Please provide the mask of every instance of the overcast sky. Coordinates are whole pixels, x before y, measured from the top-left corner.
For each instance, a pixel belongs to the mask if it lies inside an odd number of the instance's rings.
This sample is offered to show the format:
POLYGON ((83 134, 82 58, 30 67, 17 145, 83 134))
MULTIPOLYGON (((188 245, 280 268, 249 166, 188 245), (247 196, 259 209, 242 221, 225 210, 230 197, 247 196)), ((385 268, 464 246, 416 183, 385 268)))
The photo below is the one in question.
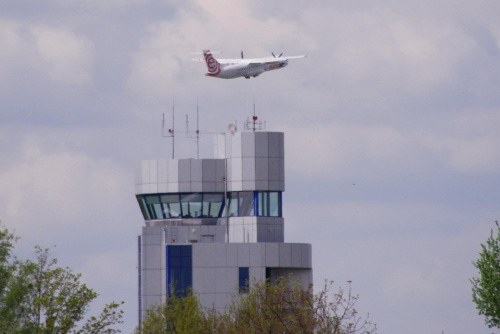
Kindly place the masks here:
POLYGON ((144 222, 134 196, 133 174, 136 161, 171 157, 171 140, 160 135, 163 112, 171 128, 173 100, 176 108, 176 158, 196 158, 196 143, 184 135, 186 115, 194 130, 198 103, 202 136, 201 157, 212 157, 211 132, 224 132, 228 124, 236 122, 240 131, 255 102, 257 115, 267 123, 267 131, 285 131, 286 161, 286 191, 284 195, 285 241, 312 243, 315 285, 329 278, 342 286, 351 279, 354 292, 359 294, 358 312, 371 315, 382 334, 490 333, 471 300, 470 278, 476 274, 472 264, 500 213, 500 2, 492 0, 350 1, 134 0, 1 0, 0 11, 0 220, 20 237, 16 253, 22 257, 32 256, 34 245, 51 246, 60 263, 82 273, 86 283, 101 294, 98 305, 113 300, 126 300, 123 333, 130 333, 137 323, 137 236, 144 222), (308 58, 291 60, 287 68, 252 79, 223 80, 205 77, 206 66, 189 54, 207 48, 222 52, 221 57, 260 57, 282 52, 286 55, 306 54, 308 58))

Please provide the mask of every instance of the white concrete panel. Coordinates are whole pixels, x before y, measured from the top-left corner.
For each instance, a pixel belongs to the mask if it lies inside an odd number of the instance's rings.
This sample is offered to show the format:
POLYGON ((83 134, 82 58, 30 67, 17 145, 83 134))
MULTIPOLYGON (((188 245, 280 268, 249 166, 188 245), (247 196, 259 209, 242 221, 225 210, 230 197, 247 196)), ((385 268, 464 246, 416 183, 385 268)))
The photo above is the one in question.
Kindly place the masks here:
POLYGON ((238 267, 249 267, 250 265, 250 253, 249 244, 240 243, 239 245, 238 243, 238 267))
POLYGON ((156 183, 151 183, 149 186, 149 192, 152 193, 158 193, 158 184, 156 183))
POLYGON ((168 192, 173 193, 179 192, 179 184, 177 183, 168 183, 168 192))
POLYGON ((215 182, 216 180, 216 160, 214 159, 203 159, 202 162, 202 181, 205 182, 215 182))
POLYGON ((180 159, 179 162, 179 183, 186 182, 191 182, 191 159, 180 159))
POLYGON ((279 139, 280 143, 279 147, 280 151, 279 156, 280 157, 284 159, 285 157, 284 139, 284 133, 280 133, 279 139))
POLYGON ((252 267, 265 267, 265 249, 263 244, 258 243, 250 245, 250 262, 249 266, 252 267))
POLYGON ((228 185, 228 191, 242 191, 243 187, 242 186, 242 181, 237 181, 233 182, 229 182, 228 185))
POLYGON ((256 190, 256 181, 242 181, 242 190, 245 191, 252 191, 256 190))
POLYGON ((282 182, 278 181, 269 181, 268 186, 269 191, 282 191, 281 185, 282 187, 282 182))
POLYGON ((218 267, 224 267, 227 265, 226 262, 227 256, 226 252, 227 248, 225 243, 216 243, 215 246, 215 252, 214 256, 215 260, 215 266, 218 267))
POLYGON ((279 244, 277 243, 265 243, 265 258, 266 262, 265 266, 268 267, 279 267, 280 261, 279 263, 280 258, 279 253, 279 244))
POLYGON ((242 163, 242 159, 238 158, 234 159, 232 159, 227 162, 231 165, 231 172, 230 176, 229 181, 233 182, 236 181, 241 181, 242 179, 242 168, 243 170, 242 163))
POLYGON ((203 160, 199 159, 190 159, 191 165, 191 182, 202 182, 203 178, 203 160))
POLYGON ((213 268, 197 268, 196 270, 200 272, 200 275, 204 278, 196 288, 200 293, 215 293, 216 286, 215 285, 216 276, 215 275, 215 268, 211 267, 213 268))
POLYGON ((256 181, 255 184, 255 190, 262 191, 267 191, 271 188, 269 188, 269 183, 266 179, 266 181, 256 181))
POLYGON ((142 270, 143 294, 149 295, 160 294, 161 294, 162 289, 161 270, 142 270))
POLYGON ((284 243, 279 244, 280 262, 280 267, 291 267, 291 244, 284 243))
POLYGON ((255 133, 253 132, 243 132, 241 135, 242 156, 244 158, 248 158, 255 157, 255 133))
POLYGON ((255 180, 260 181, 265 181, 269 180, 269 162, 267 158, 256 158, 255 161, 255 180))
POLYGON ((269 146, 269 152, 268 150, 269 157, 278 158, 280 157, 280 149, 279 147, 281 143, 280 138, 280 133, 276 132, 269 132, 268 135, 268 139, 269 143, 268 148, 269 146))
POLYGON ((150 193, 150 185, 148 184, 142 184, 141 187, 141 192, 139 193, 144 194, 150 193))
POLYGON ((168 181, 168 160, 164 159, 162 159, 157 161, 158 167, 158 183, 167 183, 168 181))
POLYGON ((309 244, 303 244, 302 257, 302 267, 307 268, 312 268, 312 246, 309 244))
POLYGON ((157 186, 158 193, 164 193, 168 192, 168 185, 170 184, 166 183, 159 183, 157 186))
POLYGON ((243 224, 241 223, 236 223, 230 222, 229 228, 230 238, 230 242, 237 243, 244 242, 244 233, 243 224))
POLYGON ((236 267, 228 267, 226 273, 226 286, 224 290, 226 291, 223 291, 227 293, 230 295, 236 293, 237 293, 238 289, 239 279, 239 272, 238 267, 234 266, 236 267))
POLYGON ((136 196, 137 194, 141 194, 142 192, 142 185, 135 185, 135 192, 136 196))
POLYGON ((197 248, 199 247, 203 249, 203 251, 200 255, 202 259, 201 262, 203 267, 215 267, 216 260, 215 258, 216 252, 215 254, 216 244, 214 243, 208 243, 206 244, 201 244, 193 245, 193 248, 197 248))
POLYGON ((141 169, 142 172, 141 181, 140 183, 144 184, 148 183, 149 185, 150 181, 150 178, 149 173, 150 175, 150 170, 149 166, 150 162, 149 160, 145 160, 141 161, 142 166, 141 169))
POLYGON ((162 234, 160 229, 158 229, 156 233, 147 234, 143 234, 141 237, 141 240, 142 246, 148 246, 157 245, 161 245, 162 243, 162 234))
POLYGON ((226 171, 225 170, 226 161, 224 160, 215 160, 216 162, 216 181, 218 182, 222 182, 225 176, 226 171))
POLYGON ((232 181, 232 177, 233 169, 232 158, 231 160, 227 160, 226 164, 227 168, 227 181, 230 182, 232 181))
POLYGON ((238 132, 236 133, 230 137, 232 142, 231 145, 231 158, 240 158, 242 157, 241 142, 241 137, 242 133, 240 132, 238 132))
POLYGON ((257 157, 266 158, 269 156, 268 151, 268 144, 269 146, 268 139, 268 132, 255 132, 255 156, 257 157))
POLYGON ((142 268, 147 270, 154 269, 161 269, 165 267, 162 263, 162 258, 161 254, 164 247, 160 246, 143 246, 142 249, 142 268))
MULTIPOLYGON (((193 266, 192 277, 193 281, 192 282, 193 286, 192 284, 193 291, 194 290, 199 293, 204 283, 205 278, 206 279, 203 275, 204 272, 202 268, 196 267, 193 266)), ((200 303, 201 301, 201 295, 200 297, 200 303)))
POLYGON ((150 166, 149 164, 150 169, 150 173, 149 177, 150 177, 149 183, 153 184, 158 182, 158 169, 157 160, 150 160, 150 166))
POLYGON ((226 153, 226 158, 228 158, 228 159, 232 157, 232 144, 234 135, 229 133, 227 133, 225 134, 226 138, 226 148, 225 155, 226 153))
POLYGON ((190 191, 193 192, 203 192, 203 183, 201 182, 191 182, 190 185, 190 191))
POLYGON ((302 244, 291 244, 291 267, 302 267, 302 248, 303 250, 302 244))
POLYGON ((222 159, 226 158, 225 153, 226 148, 225 143, 226 134, 222 133, 218 134, 215 134, 213 138, 214 138, 214 158, 218 159, 222 159))
POLYGON ((175 159, 171 160, 168 160, 168 182, 171 183, 178 183, 179 181, 179 175, 178 177, 179 171, 179 160, 175 159))
POLYGON ((284 223, 280 223, 282 224, 277 225, 275 229, 276 233, 275 234, 275 241, 278 242, 283 242, 285 241, 284 234, 285 236, 284 227, 284 223))
POLYGON ((203 182, 202 185, 202 192, 217 192, 217 187, 215 182, 203 182))
POLYGON ((280 169, 279 176, 280 176, 279 180, 284 182, 285 180, 285 168, 284 159, 280 159, 279 167, 280 169))
POLYGON ((238 252, 237 254, 238 245, 236 244, 226 244, 227 249, 226 258, 226 262, 228 267, 237 267, 238 265, 238 252))
POLYGON ((279 181, 283 179, 282 175, 280 175, 282 171, 280 164, 282 164, 284 160, 277 158, 269 158, 269 180, 272 181, 279 181))
POLYGON ((217 182, 216 185, 216 190, 214 191, 219 192, 224 192, 225 188, 225 184, 222 182, 217 182))
POLYGON ((193 270, 195 269, 193 268, 198 268, 205 267, 205 259, 204 255, 205 249, 202 247, 197 246, 199 245, 193 245, 192 250, 192 262, 193 270))
POLYGON ((191 192, 191 183, 186 182, 182 182, 178 184, 179 193, 180 192, 191 192))
POLYGON ((266 278, 265 276, 266 272, 265 267, 250 267, 249 269, 249 273, 250 285, 252 285, 257 282, 264 280, 266 278))
POLYGON ((217 267, 216 270, 216 293, 229 293, 234 292, 234 283, 232 279, 236 270, 236 268, 224 267, 217 267))
POLYGON ((256 163, 255 158, 242 158, 242 180, 245 181, 252 181, 256 180, 256 163))

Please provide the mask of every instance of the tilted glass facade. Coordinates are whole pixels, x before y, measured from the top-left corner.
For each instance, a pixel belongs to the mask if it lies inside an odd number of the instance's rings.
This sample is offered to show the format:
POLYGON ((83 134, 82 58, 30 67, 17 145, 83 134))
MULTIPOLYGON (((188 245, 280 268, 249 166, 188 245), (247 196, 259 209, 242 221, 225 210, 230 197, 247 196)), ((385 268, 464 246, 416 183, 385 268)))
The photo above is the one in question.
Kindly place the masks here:
MULTIPOLYGON (((137 195, 137 199, 145 220, 183 218, 220 218, 225 216, 225 212, 224 208, 226 201, 224 201, 224 193, 169 193, 167 194, 155 194, 137 195)), ((243 191, 241 192, 229 192, 227 201, 228 205, 228 216, 249 216, 282 217, 282 207, 281 192, 243 191)))

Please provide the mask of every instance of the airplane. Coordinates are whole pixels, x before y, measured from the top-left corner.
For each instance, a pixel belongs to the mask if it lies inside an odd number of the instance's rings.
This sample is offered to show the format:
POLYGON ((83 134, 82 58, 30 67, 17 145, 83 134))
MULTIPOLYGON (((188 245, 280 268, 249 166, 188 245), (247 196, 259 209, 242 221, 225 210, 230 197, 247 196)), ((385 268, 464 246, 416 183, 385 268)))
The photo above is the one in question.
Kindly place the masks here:
POLYGON ((307 57, 305 55, 295 56, 290 56, 282 57, 283 53, 277 56, 273 53, 271 53, 273 57, 250 59, 245 59, 243 55, 243 50, 241 53, 241 59, 215 59, 213 54, 217 52, 212 52, 209 50, 203 50, 204 59, 193 59, 196 61, 205 61, 207 65, 208 71, 205 75, 206 76, 224 79, 231 79, 241 77, 248 79, 251 77, 256 77, 267 71, 279 69, 286 67, 289 59, 294 59, 307 57))

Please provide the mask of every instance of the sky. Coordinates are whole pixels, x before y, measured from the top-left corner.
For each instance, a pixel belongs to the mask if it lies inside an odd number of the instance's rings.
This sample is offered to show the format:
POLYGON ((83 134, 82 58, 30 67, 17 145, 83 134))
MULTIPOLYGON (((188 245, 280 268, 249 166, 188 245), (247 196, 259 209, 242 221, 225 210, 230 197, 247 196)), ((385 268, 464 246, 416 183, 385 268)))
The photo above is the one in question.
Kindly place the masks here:
POLYGON ((478 274, 472 264, 500 214, 500 2, 491 0, 354 1, 172 0, 2 0, 0 7, 0 221, 20 238, 15 251, 20 258, 33 257, 34 246, 51 247, 60 264, 83 274, 82 279, 101 295, 90 311, 96 313, 105 302, 125 300, 125 323, 119 328, 130 334, 137 323, 137 237, 144 222, 134 196, 134 167, 139 160, 172 158, 172 140, 161 135, 163 114, 166 128, 176 127, 176 158, 196 158, 197 144, 186 132, 187 118, 192 135, 199 109, 200 158, 212 158, 212 132, 225 132, 228 124, 235 123, 241 132, 253 109, 269 130, 285 132, 286 191, 284 195, 285 241, 312 243, 315 286, 320 287, 326 278, 342 288, 351 280, 353 292, 360 295, 356 310, 376 321, 380 334, 491 333, 472 303, 470 278, 478 274), (262 74, 259 78, 224 80, 206 77, 206 64, 192 61, 203 48, 224 52, 217 57, 237 58, 243 49, 246 58, 269 56, 271 52, 308 57, 291 61, 285 69, 262 74), (172 110, 175 105, 175 122, 172 126, 172 110))

